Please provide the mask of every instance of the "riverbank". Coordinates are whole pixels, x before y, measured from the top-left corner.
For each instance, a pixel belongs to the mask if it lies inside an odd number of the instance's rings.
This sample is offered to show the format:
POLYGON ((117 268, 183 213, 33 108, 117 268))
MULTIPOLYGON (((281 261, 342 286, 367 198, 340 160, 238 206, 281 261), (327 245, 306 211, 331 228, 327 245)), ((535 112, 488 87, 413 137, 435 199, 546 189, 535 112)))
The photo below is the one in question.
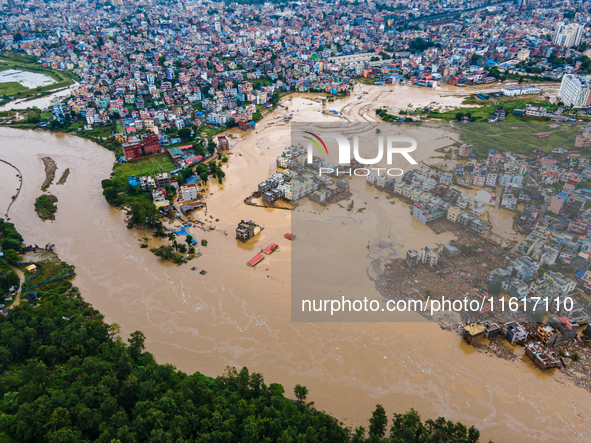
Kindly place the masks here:
MULTIPOLYGON (((207 253, 191 264, 208 273, 204 276, 187 268, 161 263, 149 252, 138 248, 138 241, 146 233, 127 230, 122 213, 106 205, 99 182, 109 177, 115 156, 91 142, 67 135, 0 128, 0 134, 7 143, 0 147, 0 156, 18 164, 26 178, 21 195, 12 210, 27 243, 50 242, 77 270, 76 283, 94 306, 106 315, 107 321, 121 324, 123 334, 144 330, 149 351, 189 373, 198 368, 208 375, 218 375, 226 365, 246 366, 284 384, 289 393, 296 383, 306 384, 318 406, 352 426, 366 425, 369 413, 378 401, 390 412, 402 412, 413 406, 428 418, 444 417, 480 427, 484 439, 511 441, 517 434, 522 442, 565 439, 583 442, 591 427, 583 412, 591 406, 589 394, 560 376, 557 383, 547 375, 523 366, 520 361, 509 362, 475 351, 455 335, 442 331, 437 324, 420 322, 348 323, 291 323, 291 243, 282 237, 291 230, 291 212, 247 206, 242 202, 267 175, 279 151, 290 144, 290 127, 282 117, 296 110, 299 121, 337 121, 321 112, 337 104, 352 121, 375 119, 371 104, 356 98, 367 89, 360 86, 358 95, 326 105, 295 96, 266 118, 251 133, 229 132, 232 152, 224 185, 211 181, 206 211, 197 212, 193 216, 216 229, 189 228, 194 238, 208 240, 207 253), (59 165, 72 171, 65 185, 52 189, 61 202, 55 223, 44 223, 35 216, 32 204, 45 177, 42 156, 51 156, 59 165), (265 225, 264 231, 247 245, 235 240, 232 233, 240 219, 251 219, 265 225), (281 250, 266 258, 264 268, 252 269, 244 264, 272 241, 279 244, 281 250)), ((409 215, 408 209, 385 203, 385 195, 374 201, 378 208, 385 207, 384 219, 391 227, 392 253, 424 246, 434 241, 424 226, 409 215)), ((404 87, 391 91, 379 86, 377 91, 368 87, 365 97, 375 103, 379 96, 394 106, 400 101, 430 102, 439 99, 421 93, 428 88, 404 87)), ((311 203, 299 209, 316 211, 328 220, 331 211, 311 203)), ((368 228, 366 236, 354 245, 367 252, 367 236, 377 231, 368 228)), ((425 159, 432 155, 431 146, 419 155, 425 159)), ((461 97, 443 98, 455 105, 461 97)), ((446 138, 439 143, 453 143, 455 139, 446 138)))

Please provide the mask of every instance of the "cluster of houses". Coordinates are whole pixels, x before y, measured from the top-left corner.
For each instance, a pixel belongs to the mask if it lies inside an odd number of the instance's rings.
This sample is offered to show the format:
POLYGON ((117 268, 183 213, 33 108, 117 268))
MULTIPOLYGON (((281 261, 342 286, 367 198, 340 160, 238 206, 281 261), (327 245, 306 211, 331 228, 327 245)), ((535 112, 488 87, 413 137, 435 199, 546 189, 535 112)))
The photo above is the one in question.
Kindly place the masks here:
POLYGON ((490 229, 489 225, 479 218, 487 209, 483 202, 476 200, 452 187, 452 175, 448 173, 440 173, 436 181, 433 171, 427 165, 420 168, 408 171, 398 181, 385 175, 380 176, 370 173, 366 178, 367 182, 381 188, 387 189, 413 202, 412 215, 422 223, 427 224, 439 219, 446 219, 465 227, 481 236, 485 235, 490 229))
MULTIPOLYGON (((320 168, 329 168, 334 165, 314 156, 312 165, 307 163, 307 150, 300 145, 293 145, 284 149, 281 155, 277 157, 276 163, 281 172, 272 174, 270 178, 258 185, 258 191, 265 202, 272 203, 282 198, 289 202, 294 202, 308 196, 313 202, 322 203, 328 200, 333 196, 349 189, 349 181, 342 179, 333 179, 332 174, 320 173, 320 168)), ((338 168, 347 168, 344 164, 338 168)))
POLYGON ((150 192, 154 205, 161 210, 171 209, 170 203, 167 197, 168 193, 167 189, 173 184, 171 174, 164 172, 160 173, 156 173, 154 177, 150 176, 142 176, 138 178, 131 176, 127 178, 129 184, 133 186, 139 186, 143 192, 150 192))
MULTIPOLYGON (((153 131, 160 134, 194 125, 224 125, 232 121, 243 129, 252 128, 258 108, 269 105, 277 91, 312 91, 333 94, 347 94, 358 77, 373 79, 380 83, 409 82, 416 85, 433 87, 441 81, 460 86, 491 83, 504 74, 532 75, 555 79, 576 74, 581 68, 579 45, 585 38, 590 17, 588 9, 580 7, 571 23, 566 23, 558 5, 538 5, 535 15, 515 4, 506 3, 465 11, 469 3, 463 0, 454 5, 411 4, 406 0, 401 0, 385 6, 390 13, 384 15, 383 5, 365 2, 349 2, 335 10, 332 2, 300 3, 287 6, 271 4, 210 4, 193 2, 176 9, 157 1, 147 10, 140 4, 111 0, 113 8, 97 8, 94 4, 60 1, 51 3, 10 1, 3 8, 0 41, 7 51, 19 51, 38 58, 43 67, 74 72, 81 80, 72 90, 72 96, 55 107, 55 119, 77 114, 89 126, 107 124, 113 116, 121 117, 124 128, 119 135, 126 143, 141 131, 153 131), (422 25, 408 27, 409 22, 422 25)), ((536 90, 534 86, 504 87, 506 95, 529 94, 536 90)), ((570 81, 563 93, 572 95, 577 84, 588 85, 579 79, 570 81)))
MULTIPOLYGON (((478 344, 484 339, 492 339, 498 336, 503 336, 512 345, 520 344, 525 346, 525 354, 537 366, 542 369, 558 368, 565 364, 552 348, 559 343, 571 342, 577 339, 577 332, 580 325, 571 319, 555 314, 551 314, 547 321, 538 325, 530 332, 521 323, 514 321, 507 322, 501 326, 493 321, 483 321, 465 325, 462 329, 462 335, 467 342, 472 345, 478 344)), ((586 336, 591 336, 591 326, 587 326, 584 332, 586 336)))

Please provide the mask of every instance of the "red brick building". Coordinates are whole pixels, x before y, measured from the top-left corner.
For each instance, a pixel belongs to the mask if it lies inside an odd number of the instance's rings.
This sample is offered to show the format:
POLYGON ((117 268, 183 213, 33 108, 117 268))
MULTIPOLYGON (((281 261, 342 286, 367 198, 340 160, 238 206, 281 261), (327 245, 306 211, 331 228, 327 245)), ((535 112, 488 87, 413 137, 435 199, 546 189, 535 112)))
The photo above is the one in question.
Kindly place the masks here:
POLYGON ((243 130, 247 131, 251 129, 251 125, 250 124, 245 118, 241 119, 240 120, 238 123, 240 129, 243 130))
POLYGON ((125 143, 122 145, 124 152, 126 160, 129 161, 141 158, 142 157, 149 156, 157 154, 161 152, 161 145, 157 135, 153 134, 150 134, 145 137, 139 142, 133 143, 125 143))
POLYGON ((229 143, 226 137, 227 136, 218 136, 219 148, 222 151, 227 151, 231 148, 229 148, 229 143))

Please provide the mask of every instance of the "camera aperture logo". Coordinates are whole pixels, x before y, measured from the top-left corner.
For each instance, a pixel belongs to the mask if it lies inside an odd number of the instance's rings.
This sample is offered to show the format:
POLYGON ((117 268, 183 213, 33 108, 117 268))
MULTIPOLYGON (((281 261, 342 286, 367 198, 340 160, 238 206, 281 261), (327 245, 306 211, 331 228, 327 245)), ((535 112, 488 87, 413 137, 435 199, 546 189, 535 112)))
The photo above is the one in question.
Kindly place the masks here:
MULTIPOLYGON (((394 154, 402 155, 410 164, 416 165, 417 163, 410 155, 417 147, 417 141, 411 137, 401 136, 379 136, 377 142, 378 147, 377 154, 374 158, 363 158, 360 153, 359 148, 359 136, 353 136, 353 159, 360 164, 367 165, 374 165, 380 163, 386 155, 386 164, 393 165, 394 154), (411 146, 395 146, 395 144, 408 144, 411 146)), ((348 138, 341 134, 337 133, 325 133, 318 135, 309 131, 303 131, 304 135, 303 138, 308 140, 307 147, 307 162, 310 166, 314 161, 315 146, 323 154, 329 155, 328 149, 324 140, 328 137, 335 139, 338 145, 338 165, 350 165, 352 160, 351 153, 351 144, 348 138)), ((404 171, 399 168, 342 168, 322 167, 318 169, 320 174, 350 175, 365 176, 370 174, 372 170, 379 172, 384 171, 388 176, 397 177, 404 175, 404 171)))

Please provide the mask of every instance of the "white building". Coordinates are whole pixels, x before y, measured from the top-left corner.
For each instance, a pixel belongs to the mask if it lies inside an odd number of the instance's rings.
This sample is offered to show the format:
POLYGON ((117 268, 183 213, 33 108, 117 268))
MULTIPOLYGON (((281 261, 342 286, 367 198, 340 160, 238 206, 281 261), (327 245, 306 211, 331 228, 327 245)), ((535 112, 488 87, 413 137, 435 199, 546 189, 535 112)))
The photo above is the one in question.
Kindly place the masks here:
POLYGON ((197 198, 197 189, 195 185, 193 184, 186 184, 188 185, 184 185, 180 188, 183 199, 185 201, 193 200, 197 198))
POLYGON ((486 210, 486 206, 482 203, 478 201, 475 201, 469 210, 470 214, 476 217, 480 217, 486 210))
POLYGON ((501 207, 509 209, 515 209, 515 208, 517 204, 517 200, 513 194, 509 193, 505 193, 502 197, 501 202, 501 207))
POLYGON ((481 189, 477 191, 475 196, 475 200, 478 200, 486 204, 492 204, 493 196, 491 192, 487 189, 481 189))
POLYGON ((521 61, 524 61, 528 59, 530 55, 530 51, 528 49, 524 48, 517 53, 517 59, 521 61))
POLYGON ((439 176, 439 183, 442 184, 447 185, 451 185, 452 183, 453 178, 452 174, 448 173, 440 173, 439 176))
POLYGON ((581 40, 583 34, 584 28, 583 26, 573 23, 566 25, 563 23, 559 23, 556 27, 553 36, 552 42, 556 45, 563 47, 569 47, 578 46, 581 40))
POLYGON ((371 185, 375 184, 378 178, 378 172, 376 171, 372 171, 366 176, 366 180, 367 184, 371 185))
POLYGON ((591 106, 591 77, 582 77, 572 74, 565 74, 563 77, 560 89, 558 95, 559 99, 567 106, 571 106, 577 108, 587 107, 591 106))
POLYGON ((514 96, 530 94, 537 94, 541 93, 541 89, 539 86, 527 85, 523 85, 519 86, 506 86, 502 88, 501 92, 506 96, 514 96))
POLYGON ((498 175, 497 173, 488 173, 486 177, 486 186, 491 186, 495 188, 498 175))

